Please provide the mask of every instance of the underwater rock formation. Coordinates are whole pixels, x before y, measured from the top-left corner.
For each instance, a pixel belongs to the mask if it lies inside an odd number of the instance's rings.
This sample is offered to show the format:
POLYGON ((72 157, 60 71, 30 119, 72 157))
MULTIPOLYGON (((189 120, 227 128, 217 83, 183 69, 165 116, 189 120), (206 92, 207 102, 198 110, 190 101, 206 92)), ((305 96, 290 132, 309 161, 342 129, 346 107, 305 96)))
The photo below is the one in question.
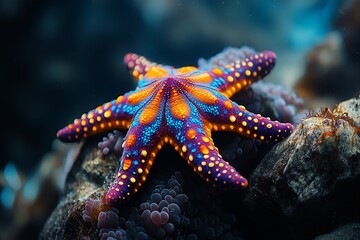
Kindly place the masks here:
POLYGON ((60 200, 44 227, 40 235, 40 239, 80 239, 84 236, 89 236, 89 231, 92 239, 97 239, 96 228, 96 224, 89 223, 89 221, 83 221, 82 213, 85 209, 85 200, 90 196, 99 198, 102 185, 107 183, 106 179, 111 178, 117 167, 115 155, 111 154, 104 156, 101 149, 96 146, 100 139, 96 139, 95 141, 89 142, 83 146, 79 146, 81 150, 74 165, 69 173, 66 180, 64 196, 60 200), (86 160, 83 159, 86 155, 86 160))
POLYGON ((360 133, 359 129, 360 111, 359 97, 339 104, 334 110, 324 109, 303 120, 291 136, 273 148, 261 162, 251 176, 247 195, 244 203, 253 211, 263 212, 264 209, 271 209, 269 215, 276 216, 283 220, 287 219, 293 224, 298 222, 299 227, 291 233, 303 230, 302 237, 315 229, 327 229, 331 226, 336 226, 345 222, 350 218, 360 215, 360 208, 354 208, 360 199, 359 188, 360 178, 360 133))
POLYGON ((333 111, 335 115, 346 115, 352 122, 353 120, 353 125, 360 126, 360 110, 359 112, 360 102, 359 100, 360 96, 360 91, 358 97, 339 103, 333 111))
MULTIPOLYGON (((253 239, 257 237, 271 236, 280 239, 309 239, 328 232, 358 218, 360 211, 355 207, 360 198, 359 128, 359 97, 338 104, 333 110, 325 109, 318 113, 314 113, 300 123, 294 134, 268 152, 250 177, 250 184, 246 191, 226 191, 219 189, 213 191, 211 186, 195 175, 185 173, 190 170, 186 164, 177 166, 182 174, 177 173, 170 178, 168 171, 173 171, 169 161, 162 161, 158 167, 158 171, 151 176, 152 181, 144 186, 143 190, 138 193, 132 201, 120 207, 96 212, 84 205, 92 203, 88 199, 102 199, 104 190, 111 183, 112 177, 118 167, 117 154, 114 150, 104 155, 103 148, 98 143, 104 141, 100 138, 90 140, 81 147, 81 151, 69 174, 66 184, 66 193, 44 227, 40 239, 58 238, 65 239, 163 239, 167 238, 180 239, 241 239, 253 239)), ((165 155, 160 154, 159 161, 175 157, 176 152, 165 155)), ((250 143, 247 148, 244 140, 244 158, 250 157, 248 150, 252 148, 250 143)), ((264 149, 259 148, 260 154, 254 157, 255 162, 259 162, 258 157, 264 155, 264 149)), ((242 160, 237 156, 230 161, 236 164, 242 160)))
MULTIPOLYGON (((79 148, 80 152, 68 175, 65 194, 44 227, 40 239, 58 238, 63 239, 172 239, 311 239, 353 222, 358 222, 360 209, 356 207, 360 199, 360 100, 356 98, 340 103, 333 109, 323 109, 317 113, 312 113, 303 120, 303 101, 291 91, 272 83, 258 83, 233 96, 231 100, 242 103, 247 109, 280 120, 290 121, 297 125, 295 132, 282 142, 275 145, 266 145, 235 133, 223 132, 214 132, 214 140, 222 157, 251 180, 246 190, 239 190, 223 187, 214 187, 194 174, 188 174, 191 169, 172 148, 165 147, 159 153, 148 179, 129 201, 115 207, 103 205, 104 194, 112 182, 119 166, 119 158, 122 154, 122 145, 125 133, 117 130, 87 139, 79 148)), ((245 57, 247 52, 231 49, 231 54, 220 55, 210 60, 210 64, 225 64, 232 55, 238 58, 242 53, 245 57)), ((356 234, 356 227, 349 227, 346 234, 356 234)))
POLYGON ((360 239, 360 224, 358 223, 354 223, 352 224, 346 225, 338 228, 333 231, 330 233, 319 236, 314 239, 315 240, 349 240, 360 239))
MULTIPOLYGON (((152 184, 145 185, 144 190, 138 194, 136 199, 119 208, 112 208, 98 212, 98 205, 102 202, 94 199, 101 199, 101 193, 111 182, 110 174, 115 173, 116 169, 115 153, 103 154, 102 149, 96 145, 96 139, 84 145, 77 161, 68 178, 66 186, 67 190, 65 194, 44 227, 39 239, 98 239, 165 239, 216 239, 223 236, 229 236, 233 239, 240 239, 233 234, 236 219, 235 215, 223 208, 222 200, 209 196, 210 186, 199 178, 194 181, 191 176, 186 178, 187 183, 197 183, 189 186, 184 190, 185 181, 178 171, 166 181, 156 179, 164 179, 165 177, 156 177, 152 184)), ((166 171, 165 168, 159 171, 166 171)))

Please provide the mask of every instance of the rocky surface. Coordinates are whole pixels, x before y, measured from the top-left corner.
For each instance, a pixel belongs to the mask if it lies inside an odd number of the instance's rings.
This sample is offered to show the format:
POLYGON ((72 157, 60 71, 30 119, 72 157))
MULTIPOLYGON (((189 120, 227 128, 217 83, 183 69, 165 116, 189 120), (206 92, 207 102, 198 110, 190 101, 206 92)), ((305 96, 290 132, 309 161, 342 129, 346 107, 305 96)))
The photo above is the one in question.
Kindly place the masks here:
POLYGON ((360 224, 358 223, 354 223, 352 224, 346 225, 338 228, 332 232, 327 234, 322 235, 315 238, 314 240, 351 240, 360 239, 360 224))
POLYGON ((354 120, 354 124, 359 127, 360 125, 360 94, 359 92, 359 96, 343 102, 339 103, 334 110, 334 113, 338 115, 347 115, 353 122, 354 120))
MULTIPOLYGON (((325 109, 302 121, 301 123, 290 137, 273 148, 265 157, 251 175, 248 193, 245 199, 245 204, 250 212, 257 212, 264 217, 262 221, 277 219, 285 226, 290 227, 286 231, 294 236, 309 237, 316 231, 323 231, 360 216, 360 208, 356 207, 360 199, 360 144, 359 119, 359 98, 340 103, 334 110, 325 109)), ((252 221, 257 221, 258 218, 253 217, 252 221)), ((277 224, 270 222, 270 227, 277 224)))
MULTIPOLYGON (((313 113, 301 122, 290 137, 271 148, 249 144, 248 151, 244 140, 228 144, 219 144, 220 150, 227 151, 228 161, 236 167, 249 178, 249 187, 245 190, 226 190, 214 188, 194 174, 182 159, 170 148, 165 147, 159 154, 147 181, 138 193, 128 202, 116 210, 100 213, 97 221, 84 221, 82 214, 88 197, 99 200, 110 184, 118 167, 118 154, 112 149, 118 133, 102 138, 92 139, 82 146, 79 154, 67 177, 65 194, 43 228, 40 239, 99 239, 110 239, 111 236, 117 239, 124 239, 125 235, 129 239, 156 239, 164 233, 167 239, 296 239, 339 239, 338 236, 358 236, 358 225, 349 224, 360 221, 360 208, 357 204, 360 200, 360 101, 358 97, 338 104, 334 109, 323 109, 317 113, 313 113), (156 225, 157 213, 162 211, 145 207, 162 205, 167 201, 169 205, 170 197, 160 195, 165 188, 169 193, 174 186, 182 191, 176 193, 187 198, 186 207, 178 202, 178 216, 161 225, 156 225), (100 228, 99 219, 107 214, 113 215, 104 222, 110 226, 112 219, 116 219, 116 228, 100 228), (176 177, 178 183, 173 186, 167 181, 175 171, 181 171, 182 178, 176 177), (146 221, 146 213, 150 213, 152 221, 146 221), (104 152, 104 145, 112 146, 109 150, 104 152), (255 163, 249 165, 249 159, 255 163), (245 150, 240 154, 239 149, 245 150)), ((224 134, 217 136, 218 140, 231 139, 224 134)))
POLYGON ((102 146, 99 147, 97 143, 101 138, 91 140, 81 147, 82 150, 68 176, 65 193, 45 225, 39 239, 157 239, 162 239, 166 237, 170 239, 216 239, 220 238, 239 239, 236 222, 236 217, 226 206, 209 184, 197 176, 180 157, 176 158, 177 153, 165 147, 153 167, 155 169, 149 175, 148 179, 141 189, 133 198, 118 209, 111 209, 96 213, 90 208, 86 209, 88 196, 92 198, 90 204, 102 198, 114 177, 119 164, 116 153, 110 153, 104 154, 102 146), (174 176, 169 177, 176 170, 181 170, 174 176), (94 216, 95 220, 91 221, 92 214, 99 216, 94 216), (184 173, 184 180, 181 176, 180 172, 184 173))
POLYGON ((89 196, 100 197, 103 184, 107 184, 109 177, 111 179, 117 168, 117 161, 110 156, 103 156, 101 149, 96 147, 96 142, 89 142, 87 145, 83 146, 81 151, 67 178, 65 193, 45 225, 40 235, 40 239, 81 239, 86 236, 96 240, 97 237, 94 226, 83 220, 81 213, 84 209, 85 205, 85 201, 89 196))

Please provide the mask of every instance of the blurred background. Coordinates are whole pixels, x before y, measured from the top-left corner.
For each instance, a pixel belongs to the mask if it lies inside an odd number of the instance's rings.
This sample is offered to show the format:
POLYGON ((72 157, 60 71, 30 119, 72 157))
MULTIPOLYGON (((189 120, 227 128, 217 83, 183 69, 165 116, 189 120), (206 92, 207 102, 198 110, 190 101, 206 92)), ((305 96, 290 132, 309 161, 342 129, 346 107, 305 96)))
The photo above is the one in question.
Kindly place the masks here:
POLYGON ((355 96, 360 88, 360 0, 278 0, 258 1, 236 0, 134 0, 128 1, 106 0, 64 0, 60 1, 38 0, 0 0, 1 43, 0 54, 1 102, 2 135, 0 173, 0 237, 35 239, 54 206, 63 186, 66 169, 63 159, 71 159, 71 146, 61 144, 55 140, 56 132, 81 114, 134 88, 134 83, 122 64, 123 55, 131 51, 145 56, 151 60, 176 66, 197 65, 199 57, 208 59, 228 46, 239 47, 246 45, 259 50, 267 49, 276 52, 278 58, 277 65, 266 81, 278 83, 294 90, 310 107, 331 106, 335 103, 355 96))

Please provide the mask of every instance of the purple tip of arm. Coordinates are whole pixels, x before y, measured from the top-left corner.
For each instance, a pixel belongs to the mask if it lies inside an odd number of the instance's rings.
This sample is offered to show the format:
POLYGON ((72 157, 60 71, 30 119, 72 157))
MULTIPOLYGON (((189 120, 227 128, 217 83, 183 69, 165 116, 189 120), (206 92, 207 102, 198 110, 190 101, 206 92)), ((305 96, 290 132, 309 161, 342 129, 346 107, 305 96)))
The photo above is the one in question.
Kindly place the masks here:
POLYGON ((268 50, 264 50, 262 53, 270 58, 275 59, 276 59, 276 54, 273 52, 268 50))
POLYGON ((69 142, 67 138, 66 129, 67 128, 63 128, 63 129, 58 130, 57 135, 56 133, 57 138, 64 142, 69 142))
POLYGON ((265 63, 267 62, 269 63, 269 67, 272 68, 273 68, 276 62, 277 57, 275 53, 271 51, 266 50, 262 52, 261 52, 257 55, 261 56, 259 57, 265 61, 265 63))
POLYGON ((57 138, 61 140, 63 142, 71 143, 74 142, 79 142, 81 139, 77 133, 74 128, 69 128, 68 126, 61 129, 57 132, 57 138))
POLYGON ((129 62, 133 60, 135 60, 140 56, 135 55, 137 54, 131 53, 127 53, 124 57, 123 63, 127 66, 128 66, 129 62))

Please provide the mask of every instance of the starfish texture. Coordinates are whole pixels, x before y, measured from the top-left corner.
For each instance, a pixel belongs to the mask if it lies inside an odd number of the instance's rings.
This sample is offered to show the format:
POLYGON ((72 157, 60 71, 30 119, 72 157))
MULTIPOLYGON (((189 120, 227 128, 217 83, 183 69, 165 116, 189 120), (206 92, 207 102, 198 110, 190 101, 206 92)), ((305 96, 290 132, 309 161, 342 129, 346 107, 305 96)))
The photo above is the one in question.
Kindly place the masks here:
POLYGON ((276 142, 282 140, 292 132, 294 127, 289 123, 281 123, 248 111, 242 106, 228 99, 234 94, 267 75, 275 64, 276 56, 273 52, 265 51, 253 55, 223 67, 208 69, 201 69, 191 66, 176 68, 151 62, 144 57, 133 54, 127 54, 124 59, 125 64, 138 84, 136 89, 127 93, 84 114, 73 123, 58 131, 57 135, 63 142, 74 142, 115 129, 128 129, 123 146, 123 153, 120 159, 120 167, 117 175, 111 187, 106 195, 106 204, 111 205, 116 205, 131 197, 145 181, 155 158, 158 152, 164 144, 171 144, 194 170, 207 181, 220 185, 246 187, 248 183, 229 163, 222 159, 211 137, 211 131, 229 131, 236 132, 247 137, 259 139, 264 142, 276 142))

